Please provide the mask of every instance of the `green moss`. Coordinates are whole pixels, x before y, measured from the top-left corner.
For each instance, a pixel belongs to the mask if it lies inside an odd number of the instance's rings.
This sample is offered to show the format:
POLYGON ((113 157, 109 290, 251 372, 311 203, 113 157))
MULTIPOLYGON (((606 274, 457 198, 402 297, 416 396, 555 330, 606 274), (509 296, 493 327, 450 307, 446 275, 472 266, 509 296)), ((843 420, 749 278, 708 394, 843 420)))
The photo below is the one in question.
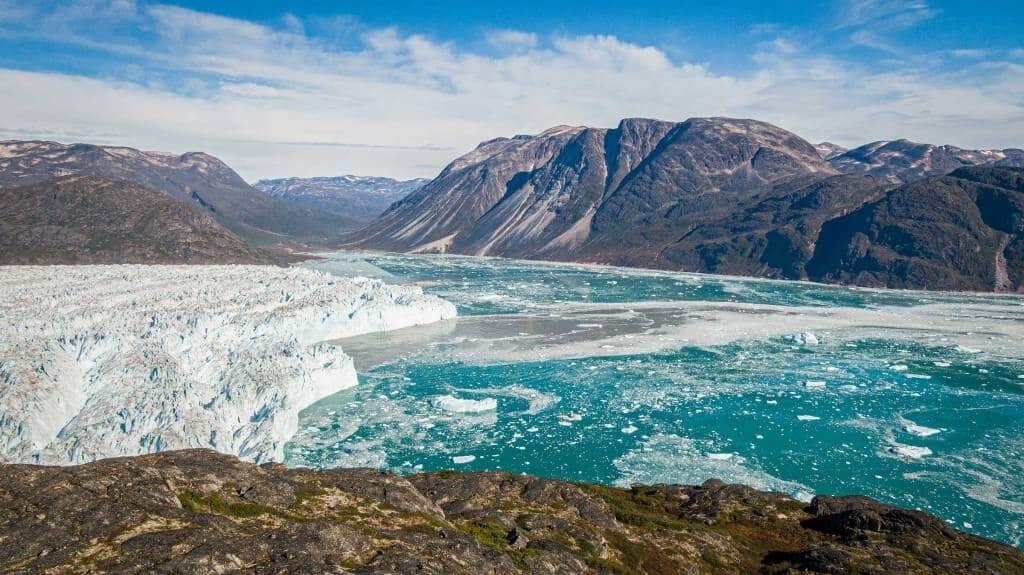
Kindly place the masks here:
POLYGON ((528 557, 538 555, 539 551, 532 549, 518 549, 511 546, 507 539, 508 529, 492 521, 481 521, 457 525, 458 529, 470 535, 480 544, 500 551, 509 556, 518 569, 524 569, 528 567, 526 560, 528 557))
POLYGON ((601 498, 609 507, 616 519, 622 523, 649 530, 663 529, 672 530, 684 530, 691 527, 690 523, 673 516, 665 510, 665 506, 668 501, 668 496, 659 489, 648 487, 628 490, 598 485, 579 484, 581 488, 601 498))
POLYGON ((280 514, 275 508, 260 504, 244 502, 233 502, 225 501, 218 492, 206 495, 195 492, 184 492, 178 494, 178 498, 183 508, 193 513, 210 513, 238 518, 250 518, 268 514, 280 514))
POLYGON ((305 502, 315 499, 320 496, 325 494, 326 492, 320 485, 313 483, 309 483, 299 487, 294 490, 294 500, 289 506, 289 508, 294 509, 300 508, 305 502))

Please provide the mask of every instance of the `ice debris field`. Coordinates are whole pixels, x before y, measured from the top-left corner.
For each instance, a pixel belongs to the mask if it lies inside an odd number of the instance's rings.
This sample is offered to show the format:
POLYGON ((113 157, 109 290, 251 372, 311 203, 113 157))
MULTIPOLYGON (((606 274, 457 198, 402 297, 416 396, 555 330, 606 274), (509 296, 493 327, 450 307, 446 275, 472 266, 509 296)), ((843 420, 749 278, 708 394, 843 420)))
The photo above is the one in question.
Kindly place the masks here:
POLYGON ((710 477, 786 492, 803 500, 817 494, 864 494, 900 505, 930 511, 956 527, 1022 546, 1024 525, 1024 297, 889 291, 714 276, 455 256, 338 254, 308 267, 342 276, 363 275, 397 284, 416 285, 457 305, 459 317, 418 327, 352 337, 337 342, 355 362, 360 384, 318 401, 300 414, 299 430, 286 447, 286 464, 324 466, 367 465, 399 471, 500 469, 546 476, 620 484, 664 482, 699 483, 710 477))
POLYGON ((0 266, 0 461, 63 464, 90 461, 97 458, 190 447, 209 447, 256 461, 282 460, 284 443, 296 432, 298 411, 318 400, 358 383, 351 358, 330 339, 438 321, 455 316, 454 306, 413 286, 389 286, 373 278, 341 278, 309 270, 255 266, 0 266))

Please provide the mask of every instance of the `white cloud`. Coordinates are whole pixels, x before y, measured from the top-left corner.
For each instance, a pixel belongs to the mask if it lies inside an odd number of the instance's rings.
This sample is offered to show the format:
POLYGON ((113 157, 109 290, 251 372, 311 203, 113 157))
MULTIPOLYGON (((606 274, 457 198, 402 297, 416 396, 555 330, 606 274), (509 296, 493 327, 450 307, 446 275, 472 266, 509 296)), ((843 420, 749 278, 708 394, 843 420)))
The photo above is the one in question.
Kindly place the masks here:
POLYGON ((0 137, 22 138, 31 133, 54 139, 95 141, 174 151, 203 150, 220 156, 249 179, 287 175, 376 174, 403 177, 434 175, 451 158, 494 136, 538 132, 557 124, 615 125, 622 117, 643 116, 672 120, 715 115, 753 117, 776 123, 814 141, 827 139, 847 146, 895 136, 967 146, 1021 146, 1015 139, 1024 132, 1024 110, 1013 94, 1024 93, 1024 75, 1002 63, 967 61, 955 73, 902 67, 898 73, 867 69, 821 54, 808 55, 800 46, 781 40, 759 44, 754 71, 740 76, 721 74, 706 65, 674 62, 660 49, 626 42, 612 36, 566 36, 542 39, 515 31, 493 32, 512 48, 485 55, 392 29, 361 29, 358 41, 344 49, 319 36, 307 35, 308 26, 286 19, 273 27, 166 6, 144 6, 121 17, 148 33, 145 44, 120 35, 113 40, 89 36, 88 30, 72 29, 74 36, 119 56, 127 53, 180 79, 180 87, 123 78, 89 78, 55 72, 0 71, 0 137))

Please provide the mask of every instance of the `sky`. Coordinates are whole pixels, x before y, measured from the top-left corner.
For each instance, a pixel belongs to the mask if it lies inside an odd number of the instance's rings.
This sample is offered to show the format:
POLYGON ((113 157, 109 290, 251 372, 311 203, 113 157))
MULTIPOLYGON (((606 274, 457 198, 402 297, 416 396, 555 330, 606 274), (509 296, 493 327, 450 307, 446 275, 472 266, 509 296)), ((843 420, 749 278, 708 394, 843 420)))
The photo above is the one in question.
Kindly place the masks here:
POLYGON ((983 4, 921 0, 844 0, 817 2, 634 0, 630 2, 310 1, 303 2, 241 1, 159 3, 140 0, 0 0, 0 139, 39 139, 127 146, 172 152, 203 151, 219 156, 249 181, 274 177, 353 174, 432 178, 450 161, 488 138, 537 133, 559 124, 613 127, 624 117, 649 117, 675 121, 708 116, 753 117, 788 129, 814 143, 827 140, 847 147, 895 137, 972 148, 1024 147, 1024 2, 995 0, 983 4))

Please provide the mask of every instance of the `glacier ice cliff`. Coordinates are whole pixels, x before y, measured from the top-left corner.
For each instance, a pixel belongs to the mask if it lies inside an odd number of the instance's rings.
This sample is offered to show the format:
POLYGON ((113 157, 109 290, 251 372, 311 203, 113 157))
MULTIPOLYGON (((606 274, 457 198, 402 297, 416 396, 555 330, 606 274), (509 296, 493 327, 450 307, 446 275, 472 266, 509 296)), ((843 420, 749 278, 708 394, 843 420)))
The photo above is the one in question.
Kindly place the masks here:
POLYGON ((283 459, 283 446, 296 430, 298 412, 317 400, 358 383, 352 360, 328 340, 438 321, 456 316, 455 306, 414 286, 395 286, 364 278, 341 278, 310 270, 252 266, 161 266, 103 265, 95 266, 16 266, 0 268, 0 462, 65 464, 179 448, 207 447, 257 462, 283 459))

